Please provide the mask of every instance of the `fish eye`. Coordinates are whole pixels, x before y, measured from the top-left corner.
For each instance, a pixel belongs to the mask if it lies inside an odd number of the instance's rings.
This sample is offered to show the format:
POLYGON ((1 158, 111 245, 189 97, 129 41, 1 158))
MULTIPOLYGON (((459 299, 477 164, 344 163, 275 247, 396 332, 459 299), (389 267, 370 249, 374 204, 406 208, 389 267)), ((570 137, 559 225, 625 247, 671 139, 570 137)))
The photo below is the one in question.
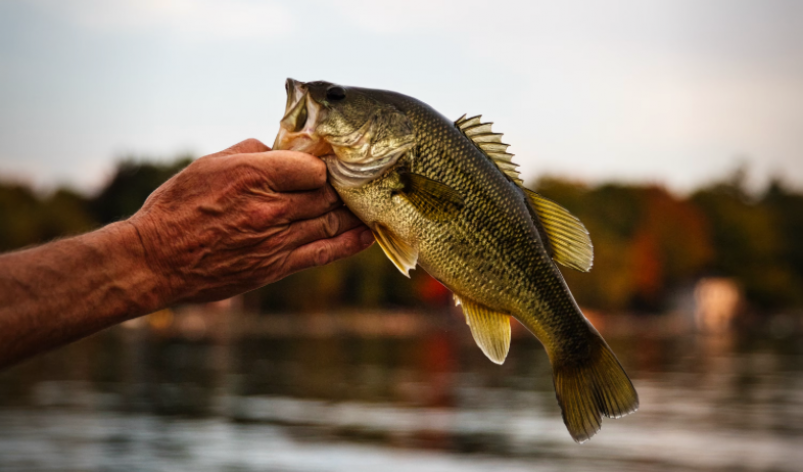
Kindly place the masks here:
POLYGON ((333 85, 328 88, 326 92, 326 96, 327 100, 337 101, 341 100, 345 98, 345 91, 342 86, 337 85, 333 85))

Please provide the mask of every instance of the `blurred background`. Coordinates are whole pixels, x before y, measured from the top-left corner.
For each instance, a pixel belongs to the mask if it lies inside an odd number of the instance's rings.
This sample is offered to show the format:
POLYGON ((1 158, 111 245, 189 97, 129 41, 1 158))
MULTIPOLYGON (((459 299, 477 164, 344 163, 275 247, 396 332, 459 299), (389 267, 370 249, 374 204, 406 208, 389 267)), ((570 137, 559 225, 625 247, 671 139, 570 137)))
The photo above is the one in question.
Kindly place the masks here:
POLYGON ((151 191, 198 156, 218 151, 251 136, 272 144, 284 107, 284 79, 317 80, 395 90, 422 99, 449 117, 483 113, 511 145, 528 185, 563 205, 585 222, 595 245, 595 266, 590 273, 563 272, 578 302, 613 347, 640 392, 641 410, 625 419, 605 421, 599 436, 578 447, 565 432, 554 397, 548 360, 539 343, 515 322, 511 352, 503 367, 490 363, 475 345, 447 290, 419 269, 407 280, 375 247, 351 259, 292 276, 272 285, 220 303, 171 307, 0 372, 0 470, 48 471, 143 470, 310 471, 634 470, 795 471, 803 461, 803 111, 803 4, 793 0, 530 2, 204 1, 6 0, 0 3, 0 251, 8 251, 93 229, 134 213, 151 191))

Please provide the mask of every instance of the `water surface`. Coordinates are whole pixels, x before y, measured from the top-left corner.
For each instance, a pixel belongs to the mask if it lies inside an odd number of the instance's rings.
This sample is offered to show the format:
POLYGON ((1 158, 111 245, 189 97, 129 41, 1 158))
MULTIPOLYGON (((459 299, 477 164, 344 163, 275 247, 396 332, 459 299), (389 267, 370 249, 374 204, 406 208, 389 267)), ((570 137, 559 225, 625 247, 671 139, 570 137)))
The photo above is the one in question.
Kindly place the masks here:
POLYGON ((602 431, 587 444, 576 445, 565 430, 555 400, 547 358, 537 341, 529 337, 515 337, 506 365, 492 365, 474 345, 466 327, 447 326, 406 335, 249 336, 224 339, 162 336, 144 329, 117 328, 0 373, 0 470, 5 471, 363 471, 659 471, 682 470, 745 471, 797 471, 803 463, 803 338, 796 336, 766 337, 740 333, 710 335, 639 332, 623 336, 606 336, 633 379, 641 397, 641 411, 622 420, 605 420, 602 431))

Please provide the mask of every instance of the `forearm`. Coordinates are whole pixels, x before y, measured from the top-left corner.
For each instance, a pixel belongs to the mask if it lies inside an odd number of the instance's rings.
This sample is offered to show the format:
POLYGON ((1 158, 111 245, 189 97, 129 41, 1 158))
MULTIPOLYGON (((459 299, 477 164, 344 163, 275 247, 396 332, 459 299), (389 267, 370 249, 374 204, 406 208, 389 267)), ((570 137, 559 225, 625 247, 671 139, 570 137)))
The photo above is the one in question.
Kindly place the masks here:
POLYGON ((126 222, 119 222, 91 233, 0 256, 0 367, 37 353, 65 344, 120 322, 158 309, 166 302, 161 293, 162 288, 146 263, 141 243, 133 226, 126 222))
POLYGON ((141 209, 125 222, 116 223, 84 235, 0 256, 0 367, 91 334, 112 325, 178 302, 201 302, 218 300, 261 287, 295 272, 356 254, 374 241, 369 229, 344 207, 333 189, 326 184, 326 165, 314 156, 288 151, 272 152, 257 140, 247 140, 223 152, 198 159, 151 194, 141 209))

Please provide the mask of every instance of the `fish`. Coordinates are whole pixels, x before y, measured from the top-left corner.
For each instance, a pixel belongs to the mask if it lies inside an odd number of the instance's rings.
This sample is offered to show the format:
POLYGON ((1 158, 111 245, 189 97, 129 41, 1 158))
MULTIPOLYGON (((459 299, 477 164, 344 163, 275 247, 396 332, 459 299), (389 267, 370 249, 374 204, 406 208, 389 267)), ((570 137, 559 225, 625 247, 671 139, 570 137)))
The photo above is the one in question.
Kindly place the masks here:
POLYGON ((493 132, 491 123, 482 122, 481 115, 450 120, 420 100, 396 92, 340 85, 323 81, 304 82, 286 79, 287 103, 273 148, 306 152, 321 158, 326 164, 329 181, 347 207, 372 230, 376 241, 393 264, 406 276, 418 265, 450 290, 461 308, 476 344, 491 361, 501 365, 509 354, 512 316, 522 324, 545 346, 553 371, 553 383, 565 426, 575 442, 584 443, 600 430, 603 417, 619 418, 639 409, 638 395, 625 370, 604 339, 582 313, 556 264, 587 272, 593 264, 593 246, 587 229, 569 210, 525 187, 501 134, 493 132))

